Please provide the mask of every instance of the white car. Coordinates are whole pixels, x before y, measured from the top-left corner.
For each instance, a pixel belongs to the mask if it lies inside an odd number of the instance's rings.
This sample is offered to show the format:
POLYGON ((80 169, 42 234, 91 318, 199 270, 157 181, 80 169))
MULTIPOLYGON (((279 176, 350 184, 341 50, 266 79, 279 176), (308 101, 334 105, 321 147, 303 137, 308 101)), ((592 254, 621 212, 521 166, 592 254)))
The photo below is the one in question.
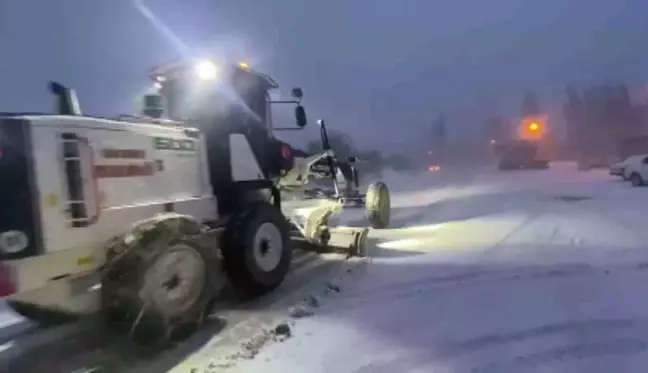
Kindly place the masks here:
MULTIPOLYGON (((640 186, 644 185, 646 180, 648 180, 648 154, 644 154, 640 155, 631 156, 623 162, 625 164, 622 175, 624 178, 630 180, 633 186, 640 186)), ((612 173, 612 166, 609 172, 612 173)))
POLYGON ((625 181, 627 178, 625 174, 625 170, 628 164, 635 156, 630 156, 622 161, 614 163, 613 164, 609 166, 609 173, 610 175, 622 177, 625 181))

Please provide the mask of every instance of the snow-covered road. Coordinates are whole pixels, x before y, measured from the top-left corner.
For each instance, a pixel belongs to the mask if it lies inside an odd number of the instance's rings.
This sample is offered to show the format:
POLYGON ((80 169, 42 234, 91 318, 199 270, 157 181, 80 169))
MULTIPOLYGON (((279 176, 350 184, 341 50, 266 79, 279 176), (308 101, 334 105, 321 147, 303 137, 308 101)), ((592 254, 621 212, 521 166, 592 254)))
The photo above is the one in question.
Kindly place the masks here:
MULTIPOLYGON (((375 245, 371 262, 352 271, 337 282, 339 289, 321 297, 314 315, 292 322, 291 337, 280 343, 267 344, 254 359, 242 359, 224 371, 252 373, 257 372, 499 372, 645 372, 648 365, 648 299, 642 295, 648 281, 648 211, 648 190, 614 180, 604 171, 577 172, 574 165, 560 163, 548 171, 488 172, 454 178, 452 182, 426 189, 421 178, 407 182, 410 192, 393 196, 392 229, 371 232, 375 245)), ((345 217, 350 225, 356 217, 345 217)))
MULTIPOLYGON (((61 333, 24 339, 30 325, 8 310, 0 311, 0 372, 42 371, 43 363, 50 372, 70 373, 83 366, 111 372, 237 373, 310 372, 645 372, 648 365, 648 302, 641 291, 648 280, 648 231, 643 227, 648 219, 647 188, 634 188, 607 175, 606 170, 578 172, 573 164, 558 164, 547 171, 502 172, 483 170, 445 171, 416 176, 384 175, 393 192, 391 229, 371 231, 371 258, 345 260, 344 256, 298 252, 292 273, 278 290, 254 303, 226 304, 216 314, 226 324, 214 323, 175 348, 146 358, 126 347, 95 340, 96 330, 70 325, 70 338, 61 333)), ((364 225, 363 212, 350 210, 341 215, 342 225, 364 225)))

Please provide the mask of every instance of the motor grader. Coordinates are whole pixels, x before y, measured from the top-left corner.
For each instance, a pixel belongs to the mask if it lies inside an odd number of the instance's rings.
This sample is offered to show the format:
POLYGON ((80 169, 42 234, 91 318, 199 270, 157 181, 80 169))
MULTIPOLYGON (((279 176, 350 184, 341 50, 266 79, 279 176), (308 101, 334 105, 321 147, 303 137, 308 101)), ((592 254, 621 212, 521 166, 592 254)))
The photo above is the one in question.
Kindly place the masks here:
POLYGON ((199 325, 210 312, 219 291, 228 284, 245 296, 256 297, 278 288, 289 271, 294 242, 305 242, 322 250, 341 250, 353 255, 364 255, 368 228, 332 227, 327 219, 353 200, 365 206, 371 226, 384 229, 389 223, 389 191, 383 183, 371 184, 366 195, 361 193, 353 176, 353 160, 339 160, 327 143, 325 122, 319 121, 324 150, 320 155, 301 152, 274 137, 274 130, 302 129, 307 123, 301 89, 293 89, 293 100, 272 101, 269 92, 279 86, 269 77, 241 64, 227 64, 215 60, 185 61, 155 69, 151 74, 155 92, 145 97, 144 115, 130 115, 112 119, 83 115, 73 90, 52 81, 50 88, 57 102, 57 113, 0 113, 0 122, 0 294, 17 313, 40 323, 58 322, 63 317, 100 314, 119 330, 129 331, 133 336, 168 340, 180 326, 199 325), (271 107, 276 104, 294 104, 297 127, 275 128, 271 120, 271 107), (334 192, 314 197, 310 180, 328 179, 334 192))

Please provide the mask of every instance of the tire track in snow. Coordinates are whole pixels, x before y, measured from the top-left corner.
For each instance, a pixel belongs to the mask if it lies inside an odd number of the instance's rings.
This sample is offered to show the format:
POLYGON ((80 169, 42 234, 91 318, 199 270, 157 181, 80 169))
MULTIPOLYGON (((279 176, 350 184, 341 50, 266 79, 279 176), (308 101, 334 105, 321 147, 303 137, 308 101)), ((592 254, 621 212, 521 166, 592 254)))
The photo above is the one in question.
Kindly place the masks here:
MULTIPOLYGON (((522 267, 511 269, 503 269, 495 267, 490 269, 478 269, 482 264, 483 257, 488 256, 501 247, 510 239, 542 217, 551 206, 544 205, 540 206, 534 205, 536 211, 523 218, 519 223, 515 224, 500 237, 493 243, 480 250, 476 250, 477 260, 475 264, 464 264, 465 271, 444 276, 434 275, 416 279, 396 282, 392 282, 386 285, 347 291, 345 295, 347 299, 353 299, 355 293, 364 294, 370 293, 372 298, 399 294, 398 298, 402 298, 406 293, 410 296, 416 296, 423 292, 443 286, 474 284, 481 280, 492 281, 501 277, 505 280, 520 279, 523 272, 527 271, 533 267, 522 267)), ((540 270, 542 274, 563 272, 566 267, 562 266, 557 270, 540 270)), ((535 277, 533 273, 526 277, 535 277)), ((467 209, 471 206, 461 205, 467 209)), ((361 294, 358 298, 365 298, 361 294)))
MULTIPOLYGON (((429 364, 421 363, 432 360, 435 366, 453 367, 452 371, 464 371, 453 365, 470 365, 465 355, 479 353, 486 349, 499 348, 543 338, 572 336, 580 339, 580 343, 571 343, 528 354, 519 354, 511 358, 506 358, 470 369, 471 372, 497 373, 512 372, 518 373, 521 368, 529 368, 577 359, 595 358, 602 356, 643 353, 646 349, 646 343, 640 339, 625 337, 620 337, 615 334, 637 327, 637 321, 628 319, 590 319, 586 320, 576 320, 543 325, 521 330, 509 332, 492 333, 465 340, 433 344, 423 351, 380 362, 379 366, 370 364, 354 371, 356 373, 387 373, 420 369, 429 364)), ((438 371, 430 367, 429 371, 438 371)))
POLYGON ((381 289, 375 292, 371 289, 360 292, 349 291, 339 298, 339 306, 336 306, 336 310, 347 310, 367 303, 374 302, 378 299, 387 299, 394 300, 418 297, 424 294, 436 293, 441 296, 454 289, 464 287, 487 286, 501 283, 508 284, 512 282, 545 280, 590 275, 601 275, 614 273, 607 269, 599 269, 585 265, 572 265, 567 264, 548 266, 542 268, 523 266, 517 268, 486 271, 471 271, 453 275, 423 279, 407 283, 403 282, 388 289, 381 289))
POLYGON ((612 225, 621 230, 626 232, 630 235, 635 237, 639 237, 642 242, 648 242, 648 232, 630 228, 620 219, 612 214, 608 211, 601 211, 592 207, 587 207, 583 205, 581 205, 574 207, 589 215, 594 215, 598 218, 612 225))
POLYGON ((377 289, 362 289, 362 291, 348 290, 338 299, 338 305, 333 312, 349 310, 380 299, 398 300, 418 297, 424 294, 429 297, 431 293, 440 296, 450 294, 449 291, 460 288, 467 290, 472 290, 477 286, 490 286, 498 284, 510 284, 514 281, 517 285, 522 281, 537 281, 558 280, 568 278, 577 278, 589 276, 616 276, 634 272, 643 272, 648 271, 648 263, 632 263, 627 264, 604 266, 581 264, 560 264, 531 266, 529 265, 512 268, 475 271, 476 270, 445 276, 434 276, 407 282, 402 282, 377 289))
POLYGON ((543 325, 522 330, 509 332, 492 333, 454 343, 450 343, 441 348, 435 355, 443 358, 457 357, 467 353, 471 353, 494 346, 524 342, 532 339, 568 333, 573 334, 578 334, 605 333, 618 330, 631 328, 637 326, 637 321, 632 319, 591 319, 587 320, 577 320, 543 325))
POLYGON ((543 212, 537 212, 525 218, 522 222, 517 225, 503 237, 494 244, 488 247, 484 250, 484 254, 489 253, 487 252, 492 251, 502 246, 505 242, 528 226, 530 224, 540 218, 543 212))
POLYGON ((524 369, 536 368, 540 366, 559 363, 565 363, 571 360, 576 360, 580 361, 587 359, 608 356, 613 356, 633 354, 638 354, 644 352, 648 346, 644 341, 632 338, 618 338, 602 341, 588 342, 568 345, 532 354, 518 356, 506 361, 492 363, 472 370, 472 372, 479 373, 517 373, 524 369))
MULTIPOLYGON (((465 271, 447 276, 428 276, 411 281, 402 281, 381 286, 360 289, 358 293, 370 292, 372 296, 354 296, 355 290, 345 293, 347 299, 363 299, 393 295, 399 297, 416 296, 423 292, 437 289, 442 286, 464 285, 469 284, 474 285, 481 281, 487 282, 530 279, 549 278, 562 276, 600 273, 607 274, 607 269, 593 269, 586 265, 549 265, 540 270, 535 270, 531 267, 518 266, 514 269, 503 270, 491 269, 477 269, 481 264, 477 262, 473 270, 468 264, 465 271)), ((582 202, 565 204, 553 201, 556 197, 551 193, 543 193, 536 196, 534 192, 533 197, 538 197, 542 204, 533 206, 537 210, 525 218, 494 243, 483 250, 483 256, 491 255, 500 248, 508 244, 505 250, 514 249, 522 243, 510 243, 511 239, 550 213, 557 216, 570 216, 574 210, 579 211, 588 211, 581 206, 582 202)), ((559 222, 552 224, 548 235, 541 240, 545 243, 550 244, 557 238, 562 230, 559 222)), ((583 239, 579 237, 567 237, 570 241, 571 246, 583 246, 583 239)), ((609 221, 603 220, 604 224, 609 221)))

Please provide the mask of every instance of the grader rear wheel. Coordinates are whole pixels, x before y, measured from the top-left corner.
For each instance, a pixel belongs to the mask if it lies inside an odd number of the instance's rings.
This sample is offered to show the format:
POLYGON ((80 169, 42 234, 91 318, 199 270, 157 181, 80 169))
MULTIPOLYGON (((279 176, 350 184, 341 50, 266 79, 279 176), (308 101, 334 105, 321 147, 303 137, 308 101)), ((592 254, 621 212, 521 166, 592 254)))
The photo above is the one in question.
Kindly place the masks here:
POLYGON ((130 333, 137 341, 151 343, 170 340, 175 337, 175 333, 185 328, 199 325, 209 313, 209 306, 218 287, 215 279, 216 259, 214 251, 203 243, 199 224, 186 217, 174 215, 164 218, 160 218, 142 223, 121 239, 114 241, 110 248, 105 272, 102 276, 102 302, 103 310, 109 322, 121 331, 130 333))

